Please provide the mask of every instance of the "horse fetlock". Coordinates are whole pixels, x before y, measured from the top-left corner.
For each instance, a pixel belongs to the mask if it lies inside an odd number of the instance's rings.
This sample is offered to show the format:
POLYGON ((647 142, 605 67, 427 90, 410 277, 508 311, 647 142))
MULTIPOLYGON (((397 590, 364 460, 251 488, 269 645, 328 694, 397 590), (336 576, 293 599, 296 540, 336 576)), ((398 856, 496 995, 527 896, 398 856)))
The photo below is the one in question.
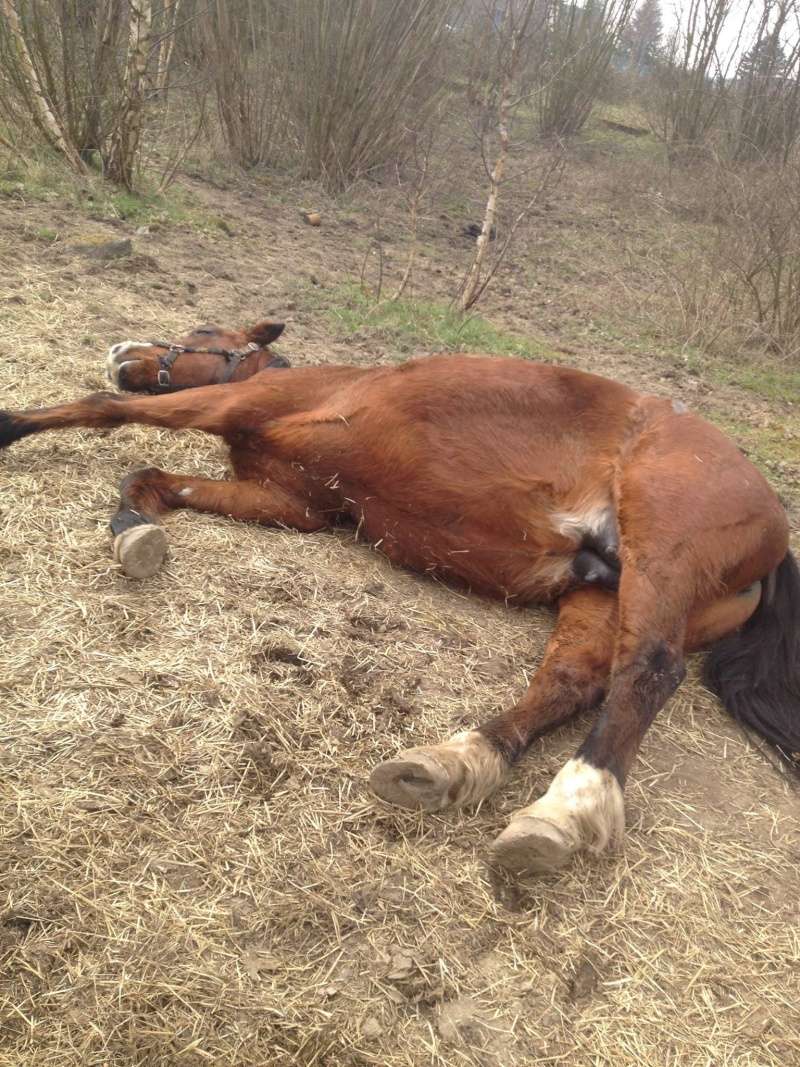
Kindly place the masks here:
POLYGON ((577 852, 584 849, 595 854, 620 844, 624 836, 624 802, 621 787, 610 770, 598 768, 580 758, 569 760, 556 777, 543 797, 514 814, 509 825, 493 844, 492 853, 495 862, 516 874, 543 872, 561 867, 577 852))
POLYGON ((385 801, 406 808, 434 811, 450 806, 464 806, 476 803, 488 796, 502 783, 508 772, 508 763, 498 750, 477 731, 463 731, 444 743, 409 749, 375 767, 370 778, 371 789, 385 801))
POLYGON ((140 522, 120 532, 115 538, 113 550, 115 559, 126 576, 138 579, 150 577, 161 567, 167 552, 167 540, 163 529, 157 525, 140 522))

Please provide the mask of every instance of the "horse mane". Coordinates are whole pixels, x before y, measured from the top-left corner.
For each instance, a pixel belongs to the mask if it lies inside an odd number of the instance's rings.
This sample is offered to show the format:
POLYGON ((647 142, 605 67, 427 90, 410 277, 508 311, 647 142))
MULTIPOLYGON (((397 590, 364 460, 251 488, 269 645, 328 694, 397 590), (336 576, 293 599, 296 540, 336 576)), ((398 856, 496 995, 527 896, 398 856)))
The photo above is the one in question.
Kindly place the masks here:
POLYGON ((775 749, 782 762, 800 778, 800 569, 790 550, 776 569, 763 584, 762 596, 756 611, 739 630, 723 638, 714 645, 706 660, 704 671, 704 683, 718 695, 729 714, 745 728, 756 732, 775 749))

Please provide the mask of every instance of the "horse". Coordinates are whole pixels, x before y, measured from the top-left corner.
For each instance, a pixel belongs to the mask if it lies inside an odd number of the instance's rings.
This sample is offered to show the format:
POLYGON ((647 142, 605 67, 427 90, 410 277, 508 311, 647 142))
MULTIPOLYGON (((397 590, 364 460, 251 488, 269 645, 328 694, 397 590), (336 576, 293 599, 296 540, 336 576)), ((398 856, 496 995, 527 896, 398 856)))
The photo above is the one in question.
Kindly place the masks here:
POLYGON ((234 476, 224 482, 150 468, 135 470, 122 480, 119 506, 111 521, 115 555, 126 574, 143 579, 158 569, 168 548, 161 519, 170 509, 185 508, 312 533, 347 521, 394 563, 515 604, 551 604, 558 615, 542 661, 522 699, 504 713, 433 745, 413 747, 379 763, 370 775, 371 790, 387 803, 425 811, 479 804, 500 786, 534 739, 583 711, 598 711, 587 737, 542 795, 516 812, 490 848, 490 861, 516 875, 557 870, 583 849, 595 855, 622 843, 625 823, 623 790, 647 728, 685 676, 685 653, 710 648, 704 677, 737 721, 764 737, 789 767, 800 771, 800 572, 789 547, 789 525, 783 506, 762 475, 727 436, 681 404, 580 370, 511 358, 441 353, 395 365, 289 367, 268 350, 284 326, 267 320, 247 330, 199 327, 177 343, 125 341, 110 348, 108 375, 122 393, 102 392, 49 408, 0 413, 0 448, 44 430, 136 424, 201 431, 224 439, 234 476))

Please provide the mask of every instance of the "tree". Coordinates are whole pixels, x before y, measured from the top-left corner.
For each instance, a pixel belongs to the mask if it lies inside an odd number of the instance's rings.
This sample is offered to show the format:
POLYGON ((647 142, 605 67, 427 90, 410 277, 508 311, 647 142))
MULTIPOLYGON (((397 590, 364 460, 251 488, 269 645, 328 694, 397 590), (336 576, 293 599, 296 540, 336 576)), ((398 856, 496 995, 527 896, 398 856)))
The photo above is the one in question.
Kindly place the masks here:
POLYGON ((69 139, 61 117, 53 107, 31 55, 25 36, 21 19, 13 0, 0 0, 0 12, 9 50, 6 56, 7 72, 14 81, 21 100, 37 128, 51 146, 63 155, 73 169, 79 172, 84 171, 84 165, 75 146, 69 139))
POLYGON ((657 58, 663 33, 663 23, 659 0, 642 0, 622 36, 622 49, 627 59, 627 66, 641 74, 652 69, 657 58))
POLYGON ((786 72, 787 60, 780 38, 778 27, 756 41, 752 48, 744 54, 738 68, 737 77, 741 80, 779 78, 786 72))
POLYGON ((123 97, 116 127, 113 134, 106 167, 108 178, 132 190, 142 132, 146 70, 148 61, 152 20, 152 9, 151 0, 130 0, 128 53, 123 88, 123 97))

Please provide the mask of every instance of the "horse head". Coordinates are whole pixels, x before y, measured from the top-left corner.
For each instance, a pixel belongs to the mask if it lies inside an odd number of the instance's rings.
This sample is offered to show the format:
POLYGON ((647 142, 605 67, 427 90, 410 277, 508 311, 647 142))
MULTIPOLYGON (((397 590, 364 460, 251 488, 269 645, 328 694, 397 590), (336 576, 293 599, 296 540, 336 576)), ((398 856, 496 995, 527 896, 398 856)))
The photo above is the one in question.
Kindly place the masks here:
POLYGON ((286 359, 270 351, 268 346, 280 336, 284 329, 284 323, 265 320, 243 331, 228 330, 213 326, 201 326, 174 342, 165 340, 120 342, 110 348, 107 361, 108 377, 120 390, 139 393, 166 393, 199 386, 242 381, 265 369, 290 366, 286 359))

